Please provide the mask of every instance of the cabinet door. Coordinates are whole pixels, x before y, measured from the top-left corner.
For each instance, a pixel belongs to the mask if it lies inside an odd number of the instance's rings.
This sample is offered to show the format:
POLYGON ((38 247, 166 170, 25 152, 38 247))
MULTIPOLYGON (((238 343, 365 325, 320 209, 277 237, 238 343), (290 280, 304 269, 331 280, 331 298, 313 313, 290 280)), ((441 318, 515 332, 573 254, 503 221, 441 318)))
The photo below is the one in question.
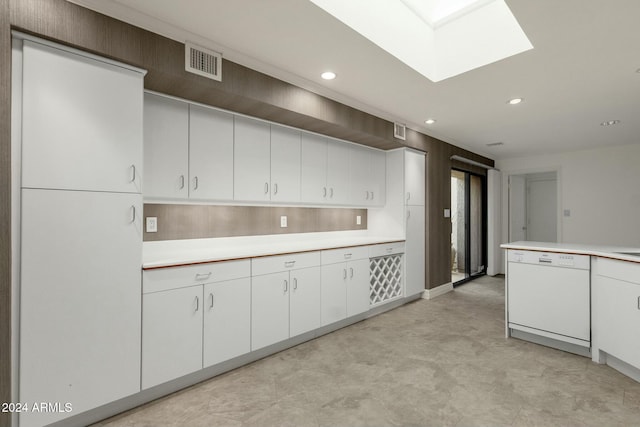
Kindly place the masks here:
POLYGON ((234 200, 247 201, 270 201, 270 125, 264 122, 243 117, 236 115, 235 120, 234 153, 234 200))
POLYGON ((251 320, 252 342, 251 349, 256 350, 289 338, 289 271, 252 277, 252 297, 251 320))
POLYGON ((319 328, 321 324, 320 301, 320 267, 314 267, 303 269, 290 271, 291 286, 290 301, 290 335, 291 337, 319 328))
POLYGON ((346 299, 347 267, 346 263, 323 265, 321 268, 321 324, 324 326, 346 318, 347 314, 346 299))
POLYGON ((219 200, 233 200, 233 193, 234 121, 233 115, 223 112, 199 106, 189 105, 189 198, 194 199, 219 200))
POLYGON ((360 206, 366 206, 372 203, 371 194, 371 186, 372 182, 370 179, 371 167, 371 161, 370 150, 364 147, 354 146, 351 147, 349 173, 350 171, 350 197, 349 204, 360 206))
POLYGON ((189 139, 189 117, 188 104, 183 102, 152 94, 146 93, 144 99, 144 198, 176 199, 186 199, 188 195, 189 139))
POLYGON ((203 289, 202 285, 189 287, 147 294, 143 295, 142 373, 142 388, 145 389, 202 369, 202 333, 203 289))
POLYGON ((370 156, 371 160, 370 165, 370 172, 369 176, 371 181, 370 188, 371 193, 370 204, 376 206, 384 206, 386 201, 386 155, 384 151, 376 150, 371 150, 370 156))
POLYGON ((45 188, 140 193, 142 172, 143 108, 143 74, 79 55, 25 40, 23 49, 22 170, 22 186, 28 188, 45 188))
POLYGON ((412 296, 424 291, 425 287, 425 259, 425 206, 407 206, 406 234, 405 271, 405 296, 412 296))
POLYGON ((327 152, 327 189, 328 193, 326 201, 331 204, 349 204, 349 189, 350 187, 349 182, 350 178, 349 173, 350 146, 348 144, 335 141, 329 141, 327 152))
POLYGON ((405 151, 405 180, 406 204, 411 205, 416 205, 425 206, 425 158, 424 154, 418 153, 411 151, 405 151))
POLYGON ((596 276, 594 287, 595 321, 594 328, 596 332, 599 349, 635 367, 640 369, 640 340, 638 332, 640 325, 640 285, 603 276, 596 276))
POLYGON ((274 125, 271 125, 271 200, 279 202, 300 202, 301 156, 301 140, 300 131, 295 130, 274 125))
MULTIPOLYGON (((73 402, 74 412, 82 412, 138 392, 140 388, 141 293, 140 272, 142 249, 141 225, 142 203, 140 194, 24 189, 22 195, 20 330, 20 402, 73 402)), ((21 413, 21 425, 46 425, 69 415, 52 413, 21 413)))
POLYGON ((369 259, 361 259, 347 263, 348 272, 347 293, 347 317, 353 316, 368 311, 370 306, 370 276, 369 259))
POLYGON ((203 367, 207 367, 250 352, 251 348, 251 281, 249 277, 222 282, 204 285, 204 322, 203 345, 203 367))
POLYGON ((324 203, 328 194, 327 187, 327 142, 326 138, 312 134, 302 133, 301 146, 301 201, 312 203, 324 203))

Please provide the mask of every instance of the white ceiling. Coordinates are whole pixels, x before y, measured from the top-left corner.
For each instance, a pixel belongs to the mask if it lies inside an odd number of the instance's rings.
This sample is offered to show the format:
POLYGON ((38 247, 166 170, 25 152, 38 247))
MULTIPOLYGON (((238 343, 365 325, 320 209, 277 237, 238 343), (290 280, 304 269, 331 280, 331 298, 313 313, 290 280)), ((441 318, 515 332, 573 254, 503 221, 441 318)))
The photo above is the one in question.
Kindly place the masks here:
POLYGON ((583 149, 602 146, 640 143, 640 28, 640 0, 505 0, 533 45, 533 49, 436 83, 432 82, 364 38, 310 2, 300 0, 71 0, 77 3, 180 41, 189 40, 221 52, 225 58, 305 88, 386 119, 405 123, 410 127, 453 144, 497 159, 583 149), (334 81, 322 81, 319 73, 330 69, 339 75, 334 81), (508 105, 507 100, 521 96, 525 102, 515 106, 508 105), (614 119, 621 120, 617 126, 600 126, 601 122, 614 119), (438 121, 432 125, 423 124, 428 117, 438 121), (494 142, 504 142, 502 146, 486 147, 494 142))

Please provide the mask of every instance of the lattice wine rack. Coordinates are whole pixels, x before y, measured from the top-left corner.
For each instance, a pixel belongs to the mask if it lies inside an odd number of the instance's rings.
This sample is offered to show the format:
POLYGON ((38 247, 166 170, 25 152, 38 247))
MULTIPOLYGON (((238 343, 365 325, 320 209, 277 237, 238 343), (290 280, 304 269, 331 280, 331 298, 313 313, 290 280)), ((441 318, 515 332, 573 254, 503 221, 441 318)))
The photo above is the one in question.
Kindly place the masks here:
POLYGON ((370 259, 370 303, 372 307, 402 296, 402 254, 394 254, 370 259))

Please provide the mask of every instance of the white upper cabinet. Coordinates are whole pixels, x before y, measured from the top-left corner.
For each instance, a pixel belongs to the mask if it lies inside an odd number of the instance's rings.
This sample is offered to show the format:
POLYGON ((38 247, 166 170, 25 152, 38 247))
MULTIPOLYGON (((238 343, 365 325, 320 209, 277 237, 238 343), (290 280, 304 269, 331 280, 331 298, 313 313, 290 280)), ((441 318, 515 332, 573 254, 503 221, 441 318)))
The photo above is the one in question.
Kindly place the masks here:
POLYGON ((318 135, 305 133, 303 132, 301 136, 301 201, 312 203, 324 203, 327 195, 326 180, 327 158, 327 139, 318 135))
POLYGON ((271 200, 275 202, 296 202, 300 201, 301 158, 301 132, 297 130, 283 127, 271 124, 271 200))
POLYGON ((385 153, 381 151, 361 146, 355 145, 351 147, 350 164, 350 204, 358 206, 380 206, 384 205, 385 201, 386 160, 385 153))
POLYGON ((349 165, 351 148, 349 144, 335 141, 328 141, 327 146, 327 177, 326 179, 327 193, 326 201, 331 204, 350 204, 349 183, 349 165))
POLYGON ((145 169, 144 180, 144 198, 188 198, 189 162, 189 105, 180 101, 152 94, 146 93, 144 97, 144 165, 145 169))
POLYGON ((195 105, 189 105, 189 195, 190 199, 219 200, 231 200, 233 196, 233 173, 234 137, 234 118, 232 114, 195 105))
POLYGON ((409 205, 425 206, 425 154, 406 150, 405 155, 405 203, 409 205))
POLYGON ((142 148, 138 141, 142 141, 143 87, 143 74, 101 61, 25 40, 23 52, 22 166, 22 186, 28 188, 66 189, 140 193, 142 172, 142 148))
POLYGON ((301 201, 310 203, 333 204, 339 205, 354 204, 350 199, 350 175, 349 171, 350 163, 350 148, 349 144, 333 141, 318 135, 302 133, 301 174, 301 201))
POLYGON ((271 156, 270 137, 270 127, 268 123, 236 115, 235 120, 234 159, 234 200, 243 201, 269 201, 271 188, 270 177, 270 160, 271 156))

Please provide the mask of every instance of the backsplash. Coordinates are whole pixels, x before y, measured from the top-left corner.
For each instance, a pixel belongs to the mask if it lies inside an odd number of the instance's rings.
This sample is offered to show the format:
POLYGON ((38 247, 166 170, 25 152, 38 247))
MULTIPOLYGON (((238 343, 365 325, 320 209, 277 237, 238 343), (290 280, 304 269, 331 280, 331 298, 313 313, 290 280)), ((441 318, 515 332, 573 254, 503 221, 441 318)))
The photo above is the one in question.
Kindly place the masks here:
POLYGON ((339 208, 275 207, 196 205, 163 204, 144 204, 144 217, 157 217, 157 232, 152 233, 144 232, 143 241, 152 241, 241 236, 255 235, 360 230, 367 229, 367 209, 339 208), (282 216, 286 216, 287 225, 286 229, 280 226, 282 216), (361 216, 361 225, 356 224, 357 216, 361 216))

